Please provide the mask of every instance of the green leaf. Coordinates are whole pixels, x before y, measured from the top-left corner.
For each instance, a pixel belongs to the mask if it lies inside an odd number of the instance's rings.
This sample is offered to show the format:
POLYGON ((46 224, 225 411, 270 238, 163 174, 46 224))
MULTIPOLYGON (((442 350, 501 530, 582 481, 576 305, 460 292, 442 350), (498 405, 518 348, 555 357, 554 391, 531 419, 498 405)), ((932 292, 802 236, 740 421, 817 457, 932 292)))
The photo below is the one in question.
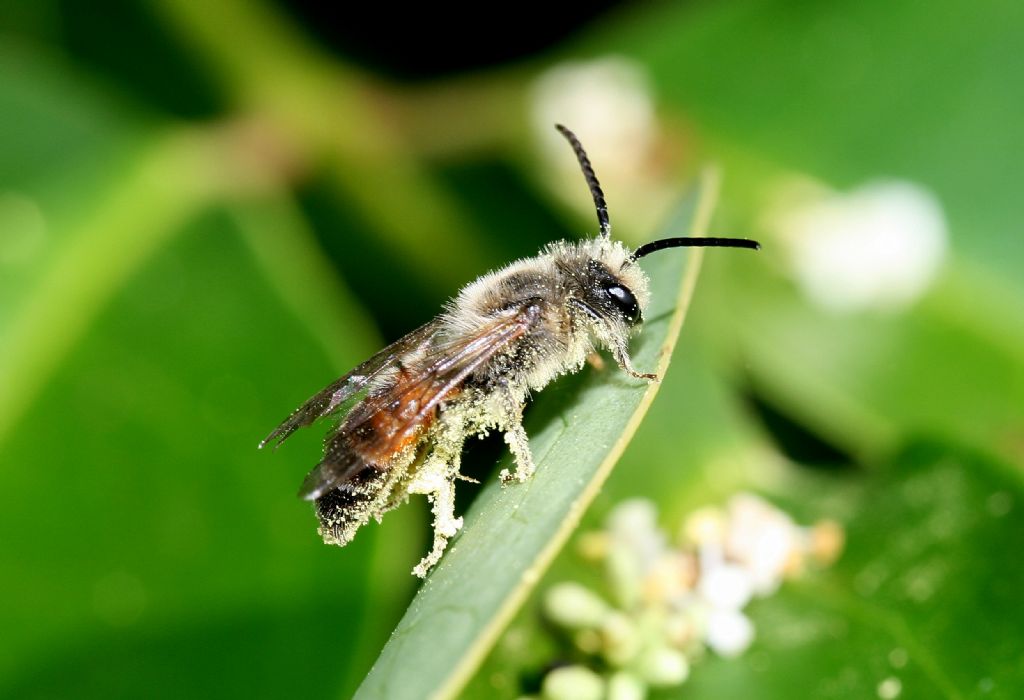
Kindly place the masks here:
MULTIPOLYGON (((294 487, 312 455, 295 450, 271 457, 255 452, 256 441, 306 390, 336 372, 317 348, 317 338, 295 320, 255 265, 236 231, 221 217, 208 217, 185 229, 118 292, 65 359, 4 445, 0 485, 7 498, 0 517, 0 531, 8 533, 0 560, 0 594, 21 604, 4 607, 1 677, 8 675, 18 697, 54 695, 135 695, 149 687, 162 687, 168 696, 192 694, 208 673, 175 674, 157 660, 163 655, 191 669, 201 669, 201 640, 232 637, 233 628, 270 640, 293 610, 301 620, 313 620, 313 610, 341 594, 354 601, 361 595, 373 537, 344 558, 323 558, 310 511, 294 501, 294 487), (77 674, 54 673, 55 668, 75 668, 77 674), (317 586, 333 579, 329 592, 317 586)), ((255 659, 235 656, 224 655, 218 672, 239 681, 255 659)), ((352 363, 370 343, 352 336, 343 350, 352 363)), ((294 665, 278 667, 278 677, 314 675, 294 665)), ((310 692, 328 690, 337 681, 327 677, 304 687, 310 692)), ((260 665, 275 664, 270 645, 260 665)), ((354 605, 338 613, 354 615, 354 605)))
MULTIPOLYGON (((729 659, 709 655, 694 664, 685 686, 651 696, 707 698, 757 697, 766 699, 856 697, 1017 698, 1024 687, 1024 673, 1019 662, 1019 631, 1024 623, 1024 611, 1018 603, 1024 572, 1014 553, 1024 548, 1024 486, 1015 468, 983 454, 944 443, 915 442, 883 468, 871 473, 832 474, 789 467, 766 481, 770 497, 802 523, 829 516, 844 521, 847 543, 841 558, 828 569, 810 572, 746 608, 756 627, 756 643, 741 657, 729 659)), ((547 664, 566 658, 566 648, 542 622, 536 596, 523 609, 462 697, 514 698, 529 690, 547 664)), ((570 556, 560 558, 539 590, 557 581, 579 580, 600 590, 605 583, 593 568, 570 556)), ((710 461, 704 470, 713 471, 719 463, 710 461)), ((664 526, 679 522, 666 516, 664 526)))
MULTIPOLYGON (((610 367, 603 372, 574 377, 548 390, 532 409, 526 424, 538 469, 531 481, 503 489, 495 482, 485 489, 467 514, 465 529, 418 593, 358 693, 359 698, 388 698, 451 697, 458 693, 574 529, 636 429, 658 389, 658 384, 643 385, 610 367)), ((652 301, 647 321, 633 353, 637 367, 665 372, 693 290, 699 265, 699 253, 689 252, 685 269, 679 262, 679 254, 655 256, 644 263, 651 275, 652 301)), ((673 233, 689 230, 700 236, 706 229, 713 200, 714 182, 710 177, 685 202, 665 229, 673 233)))
MULTIPOLYGON (((1024 625, 1024 610, 1019 602, 1024 570, 1016 554, 1024 549, 1024 487, 1015 469, 985 455, 944 444, 919 443, 904 451, 885 469, 873 475, 842 505, 854 515, 847 524, 847 550, 832 568, 783 587, 778 595, 753 603, 750 609, 757 631, 757 642, 745 656, 734 660, 713 659, 695 669, 687 688, 692 697, 756 697, 763 698, 878 697, 898 687, 900 698, 1017 698, 1024 687, 1024 670, 1020 663, 1020 631, 1024 625)), ((807 503, 837 484, 803 478, 792 480, 782 498, 807 503)))
MULTIPOLYGON (((950 253, 944 272, 920 306, 890 319, 868 313, 830 316, 806 307, 806 301, 755 274, 735 276, 737 308, 746 317, 727 321, 731 333, 740 328, 744 370, 773 405, 859 457, 883 454, 910 433, 922 430, 988 446, 1005 458, 1021 463, 1016 436, 1024 419, 1024 385, 1020 382, 1024 321, 1024 247, 1019 242, 1019 183, 1024 177, 1019 121, 1024 109, 1024 90, 1006 90, 1024 66, 1016 38, 1024 25, 1024 4, 986 2, 966 21, 953 2, 898 4, 869 0, 808 4, 760 0, 745 3, 667 4, 596 24, 584 53, 616 52, 641 60, 666 107, 683 110, 724 161, 732 187, 723 204, 748 211, 740 226, 754 236, 780 177, 800 171, 843 190, 874 179, 896 177, 921 183, 938 197, 949 223, 950 253)), ((785 275, 784 256, 766 255, 757 266, 776 260, 785 275)))
POLYGON ((334 633, 339 617, 356 645, 376 652, 387 631, 377 625, 397 618, 411 587, 390 561, 374 558, 375 544, 413 557, 416 543, 372 532, 339 557, 326 550, 315 533, 315 517, 293 494, 316 451, 318 439, 276 455, 257 453, 256 442, 300 400, 380 344, 361 310, 341 286, 288 197, 280 191, 231 198, 230 216, 211 204, 210 177, 231 171, 216 135, 140 126, 92 88, 88 75, 56 75, 26 55, 16 66, 0 51, 0 121, 0 148, 15 142, 16 168, 0 167, 0 422, 0 534, 0 599, 12 602, 0 608, 0 697, 153 697, 322 695, 353 690, 373 659, 357 651, 326 673, 316 661, 322 639, 334 633), (397 577, 399 585, 372 589, 368 581, 397 577))
POLYGON ((830 315, 801 304, 792 294, 757 284, 757 271, 752 270, 743 282, 736 284, 735 297, 750 300, 732 319, 753 384, 789 415, 857 456, 885 454, 906 437, 916 433, 938 434, 957 441, 984 445, 1001 457, 1020 462, 1019 427, 1024 419, 1024 383, 1007 380, 1020 374, 1024 356, 1019 343, 1003 342, 959 319, 953 319, 937 300, 923 304, 909 314, 888 317, 866 314, 846 316, 830 315))

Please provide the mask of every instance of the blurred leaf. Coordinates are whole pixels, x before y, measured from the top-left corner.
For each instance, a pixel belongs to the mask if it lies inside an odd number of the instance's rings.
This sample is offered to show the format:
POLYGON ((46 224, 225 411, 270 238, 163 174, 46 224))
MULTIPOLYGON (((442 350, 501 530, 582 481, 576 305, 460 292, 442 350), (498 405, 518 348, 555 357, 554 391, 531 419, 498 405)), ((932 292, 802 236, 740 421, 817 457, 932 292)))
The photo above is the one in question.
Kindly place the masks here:
POLYGON ((72 79, 55 58, 7 43, 0 45, 0 178, 0 290, 0 319, 5 347, 9 342, 6 329, 14 312, 75 231, 83 210, 88 210, 94 198, 101 197, 138 158, 151 134, 108 102, 86 81, 72 79))
POLYGON ((234 200, 230 217, 208 208, 213 196, 239 192, 222 184, 254 182, 240 176, 218 130, 171 130, 138 123, 84 77, 74 80, 31 53, 0 56, 13 70, 0 70, 0 147, 11 141, 16 168, 2 174, 2 194, 28 212, 32 246, 11 249, 10 225, 0 237, 3 305, 0 315, 0 410, 6 431, 0 451, 0 540, 0 630, 0 694, 21 697, 220 696, 229 690, 246 695, 330 694, 354 690, 386 633, 378 621, 392 622, 410 590, 404 565, 397 585, 367 591, 366 580, 396 574, 392 560, 373 558, 374 545, 384 539, 394 558, 413 560, 421 542, 389 525, 363 536, 343 553, 321 545, 312 512, 293 496, 303 474, 317 459, 318 439, 272 458, 255 450, 257 441, 298 402, 378 346, 372 327, 323 260, 296 209, 266 186, 234 200), (323 639, 339 631, 361 649, 327 671, 317 662, 323 639))
POLYGON ((622 50, 649 66, 660 96, 700 121, 705 129, 787 168, 802 169, 843 188, 880 176, 910 178, 934 190, 949 212, 957 251, 1013 282, 1018 295, 1024 295, 1019 269, 1024 265, 1024 246, 1017 240, 1013 223, 1021 218, 1017 183, 1024 180, 1024 162, 1017 155, 1024 147, 1024 132, 1015 127, 1024 111, 1024 90, 1008 89, 1024 69, 1024 53, 1019 51, 1018 38, 1024 25, 1024 5, 1012 2, 985 2, 967 17, 959 3, 912 1, 897 5, 879 0, 849 0, 839 3, 789 3, 776 0, 754 0, 743 3, 671 4, 633 15, 634 22, 610 23, 598 38, 606 42, 602 50, 622 50))
MULTIPOLYGON (((572 377, 573 391, 563 382, 561 388, 547 391, 531 412, 527 423, 538 471, 526 484, 502 488, 494 482, 484 490, 467 515, 465 528, 415 598, 357 695, 366 698, 394 698, 456 695, 568 537, 636 429, 657 390, 657 384, 644 386, 611 368, 606 373, 572 377)), ((659 375, 665 371, 695 283, 699 258, 690 252, 685 276, 676 255, 655 256, 645 263, 652 275, 652 303, 634 357, 638 367, 658 366, 659 375)), ((665 230, 705 232, 713 199, 713 184, 705 183, 683 206, 665 230)))
POLYGON ((267 0, 224 0, 208 7, 181 0, 162 0, 153 7, 190 47, 244 111, 254 112, 275 129, 300 157, 325 166, 338 195, 379 231, 393 254, 414 257, 424 272, 446 290, 451 279, 471 279, 486 267, 487 256, 479 234, 460 204, 407 147, 388 119, 382 118, 370 96, 378 89, 373 80, 352 66, 343 65, 308 41, 288 15, 267 0), (437 249, 459 250, 442 265, 435 265, 437 249))
POLYGON ((1024 353, 1018 345, 993 337, 987 330, 952 314, 939 298, 922 302, 912 312, 898 316, 878 313, 828 314, 804 304, 793 291, 765 278, 764 270, 738 262, 743 273, 730 280, 726 291, 737 311, 716 329, 739 342, 747 376, 739 378, 750 383, 780 409, 854 455, 870 457, 886 453, 908 435, 935 434, 971 444, 986 445, 993 453, 1023 464, 1019 437, 1024 426, 1024 382, 1020 382, 1024 353))
MULTIPOLYGON (((63 364, 4 447, 0 485, 6 497, 0 527, 4 535, 2 596, 20 605, 4 606, 1 673, 26 697, 51 687, 57 676, 76 697, 80 678, 53 669, 94 668, 88 677, 112 691, 130 682, 138 695, 158 686, 169 667, 152 666, 127 674, 104 675, 101 669, 117 669, 125 648, 152 645, 186 662, 200 638, 229 634, 230 627, 269 624, 252 618, 286 616, 297 600, 318 608, 351 639, 360 635, 374 540, 385 533, 369 533, 341 553, 320 544, 312 514, 293 495, 303 473, 316 461, 317 441, 274 455, 257 453, 255 443, 304 396, 339 372, 318 349, 320 339, 299 323, 267 282, 235 230, 221 217, 207 217, 198 225, 189 227, 123 287, 63 364)), ((329 694, 342 682, 347 666, 339 663, 326 674, 316 661, 324 632, 308 627, 303 643, 309 666, 295 665, 268 645, 244 666, 271 669, 278 696, 303 688, 329 694)), ((375 344, 355 334, 359 323, 350 323, 333 352, 351 366, 375 344)), ((402 585, 376 594, 375 615, 383 615, 404 597, 402 585)), ((200 684, 203 673, 229 673, 226 667, 191 665, 189 683, 200 684)), ((406 535, 388 547, 397 556, 420 544, 406 535)), ((270 678, 251 687, 268 693, 270 678)))
POLYGON ((890 319, 851 315, 829 317, 749 267, 734 277, 734 305, 743 316, 719 324, 742 334, 718 342, 740 342, 749 377, 772 402, 856 455, 880 454, 910 433, 926 431, 995 447, 999 455, 1024 464, 1018 435, 1024 430, 1023 335, 1024 322, 1024 247, 1017 233, 1022 212, 1016 190, 1024 175, 1024 132, 1015 127, 1024 111, 1024 90, 1008 90, 1024 67, 1017 39, 1024 27, 1024 6, 1010 2, 985 3, 967 18, 955 2, 909 2, 898 5, 870 0, 815 4, 755 0, 743 3, 676 4, 630 11, 590 33, 588 49, 621 51, 645 64, 659 96, 696 123, 724 157, 733 187, 724 200, 744 213, 743 227, 758 227, 762 204, 781 173, 797 170, 844 189, 871 179, 896 177, 920 183, 938 196, 948 219, 953 248, 944 275, 919 307, 890 319))
POLYGON ((6 387, 0 402, 0 439, 4 438, 54 370, 120 285, 209 200, 212 190, 202 179, 203 145, 186 135, 174 133, 158 137, 117 169, 119 177, 84 211, 70 229, 57 236, 47 261, 16 306, 2 329, 5 342, 0 358, 0 380, 6 387))
MULTIPOLYGON (((827 570, 806 573, 801 579, 784 583, 778 593, 752 603, 747 610, 756 625, 756 643, 735 660, 710 655, 695 663, 684 687, 652 694, 653 698, 686 696, 696 698, 973 697, 1016 698, 1024 687, 1018 640, 1024 614, 1017 602, 1024 579, 1024 570, 1012 554, 1024 547, 1024 488, 1011 467, 986 456, 947 444, 919 443, 904 451, 886 468, 866 478, 789 469, 770 481, 771 496, 802 522, 837 516, 844 520, 848 543, 839 561, 827 570)), ((535 599, 522 612, 463 696, 469 698, 512 698, 534 689, 547 665, 564 659, 564 647, 542 623, 535 599)), ((549 576, 539 590, 556 581, 575 579, 601 590, 604 581, 574 557, 563 557, 556 576, 549 576)))
MULTIPOLYGON (((712 659, 695 669, 686 691, 696 697, 881 697, 883 682, 902 697, 1015 698, 1024 690, 1024 670, 1020 665, 1019 632, 1024 624, 1024 611, 1018 603, 1024 572, 1014 553, 1024 548, 1024 489, 1011 468, 988 457, 944 444, 919 444, 899 455, 888 468, 872 477, 850 502, 855 514, 847 525, 847 549, 835 567, 793 584, 785 584, 779 594, 751 605, 758 640, 748 653, 736 660, 712 659)), ((791 502, 808 504, 819 484, 796 482, 781 497, 791 502)))

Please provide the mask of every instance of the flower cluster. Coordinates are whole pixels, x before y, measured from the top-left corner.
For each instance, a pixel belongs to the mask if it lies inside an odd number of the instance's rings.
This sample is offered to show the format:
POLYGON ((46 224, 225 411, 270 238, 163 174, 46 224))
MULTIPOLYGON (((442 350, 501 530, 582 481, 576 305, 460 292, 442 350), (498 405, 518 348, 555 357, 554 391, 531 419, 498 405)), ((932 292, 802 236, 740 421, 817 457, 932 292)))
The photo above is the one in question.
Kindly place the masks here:
POLYGON ((677 686, 687 679, 691 665, 709 650, 721 656, 734 656, 744 652, 754 639, 754 625, 742 610, 753 597, 772 594, 784 579, 801 572, 810 560, 824 565, 834 560, 843 546, 843 533, 837 524, 826 520, 811 527, 798 527, 788 515, 753 494, 743 493, 734 496, 724 508, 703 508, 688 517, 674 540, 657 526, 657 508, 649 501, 633 500, 622 503, 610 514, 604 530, 586 534, 579 543, 583 557, 603 567, 607 580, 608 598, 576 582, 559 583, 547 591, 543 600, 544 614, 558 627, 565 631, 577 650, 594 663, 566 665, 548 672, 542 683, 542 696, 549 700, 601 700, 641 700, 650 688, 677 686))

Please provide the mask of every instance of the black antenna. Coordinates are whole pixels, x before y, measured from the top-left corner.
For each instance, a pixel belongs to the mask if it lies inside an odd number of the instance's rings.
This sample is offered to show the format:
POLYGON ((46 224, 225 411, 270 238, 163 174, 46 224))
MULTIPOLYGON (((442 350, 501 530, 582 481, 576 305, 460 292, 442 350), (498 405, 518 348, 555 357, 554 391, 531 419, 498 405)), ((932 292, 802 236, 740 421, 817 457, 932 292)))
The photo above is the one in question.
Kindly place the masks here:
POLYGON ((593 198, 595 205, 600 228, 600 235, 605 238, 610 237, 611 226, 603 193, 590 161, 582 145, 574 133, 561 124, 556 124, 555 128, 568 140, 575 153, 593 198))
POLYGON ((760 244, 756 241, 748 239, 736 238, 708 237, 677 237, 653 241, 642 245, 634 251, 629 260, 631 262, 657 251, 669 248, 690 246, 695 247, 725 247, 744 248, 756 250, 760 250, 760 244))

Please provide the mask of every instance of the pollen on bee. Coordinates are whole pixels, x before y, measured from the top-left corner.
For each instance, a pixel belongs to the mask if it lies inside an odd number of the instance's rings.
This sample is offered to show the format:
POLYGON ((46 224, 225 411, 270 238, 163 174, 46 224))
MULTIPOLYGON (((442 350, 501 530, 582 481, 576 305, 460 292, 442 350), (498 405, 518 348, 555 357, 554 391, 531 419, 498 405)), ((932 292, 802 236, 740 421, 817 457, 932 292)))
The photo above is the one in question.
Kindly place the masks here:
POLYGON ((537 470, 521 418, 527 400, 559 376, 580 371, 588 360, 599 369, 605 364, 594 350, 607 350, 619 368, 632 378, 651 381, 658 377, 634 369, 629 353, 629 337, 638 328, 650 298, 649 279, 636 261, 658 250, 693 245, 757 248, 756 242, 745 239, 666 238, 632 249, 611 237, 611 225, 604 196, 583 145, 567 127, 557 124, 557 131, 568 140, 588 187, 598 217, 599 235, 589 240, 551 242, 535 257, 519 260, 484 275, 462 288, 438 317, 394 342, 308 399, 260 443, 281 442, 298 430, 328 416, 341 417, 345 405, 352 403, 324 442, 324 457, 305 478, 299 496, 315 502, 322 537, 327 544, 347 545, 359 528, 409 500, 411 494, 427 495, 433 515, 433 546, 412 572, 422 578, 440 560, 449 540, 462 528, 463 519, 455 515, 455 484, 460 478, 461 450, 468 437, 500 430, 512 454, 514 466, 498 473, 503 485, 527 481, 537 470))

